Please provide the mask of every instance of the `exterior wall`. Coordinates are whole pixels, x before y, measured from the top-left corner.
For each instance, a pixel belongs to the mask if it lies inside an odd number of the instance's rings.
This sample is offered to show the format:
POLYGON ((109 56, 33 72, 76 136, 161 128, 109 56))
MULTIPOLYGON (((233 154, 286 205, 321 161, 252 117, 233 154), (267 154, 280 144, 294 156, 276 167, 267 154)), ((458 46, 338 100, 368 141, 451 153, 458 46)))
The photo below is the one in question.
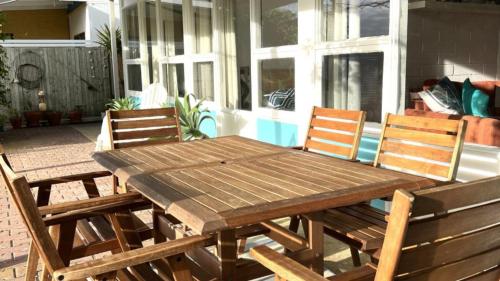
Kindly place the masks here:
POLYGON ((48 9, 44 10, 18 10, 4 11, 4 13, 6 20, 3 27, 3 32, 8 33, 13 33, 16 40, 17 39, 70 39, 68 16, 65 9, 48 9))
POLYGON ((446 75, 453 81, 462 81, 469 77, 473 81, 500 79, 498 58, 500 54, 499 47, 500 18, 497 13, 492 15, 486 14, 447 12, 438 12, 426 10, 409 11, 408 22, 407 74, 407 88, 419 88, 424 80, 431 78, 440 78, 446 75))
MULTIPOLYGON (((95 41, 97 40, 97 31, 101 29, 105 25, 109 25, 109 3, 94 3, 90 2, 86 4, 87 10, 86 36, 86 40, 95 41)), ((120 15, 118 1, 115 1, 115 21, 118 27, 120 21, 119 16, 120 15)))
POLYGON ((70 39, 74 39, 75 36, 82 33, 87 33, 86 31, 87 17, 87 13, 86 4, 82 4, 84 5, 81 5, 70 13, 68 17, 69 17, 70 39))

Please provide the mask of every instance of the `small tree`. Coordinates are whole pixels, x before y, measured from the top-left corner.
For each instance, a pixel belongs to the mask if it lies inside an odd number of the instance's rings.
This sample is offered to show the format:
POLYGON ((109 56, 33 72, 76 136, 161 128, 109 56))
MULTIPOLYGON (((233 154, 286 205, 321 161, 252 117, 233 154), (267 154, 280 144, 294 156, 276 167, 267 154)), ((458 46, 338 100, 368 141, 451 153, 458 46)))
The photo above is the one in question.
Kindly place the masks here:
MULTIPOLYGON (((102 29, 97 30, 97 35, 98 39, 97 39, 96 43, 105 48, 108 52, 109 53, 111 53, 111 32, 109 27, 106 23, 105 25, 100 28, 102 29)), ((115 31, 116 38, 117 50, 118 54, 121 54, 121 46, 122 48, 121 39, 121 32, 119 28, 118 27, 115 31)))

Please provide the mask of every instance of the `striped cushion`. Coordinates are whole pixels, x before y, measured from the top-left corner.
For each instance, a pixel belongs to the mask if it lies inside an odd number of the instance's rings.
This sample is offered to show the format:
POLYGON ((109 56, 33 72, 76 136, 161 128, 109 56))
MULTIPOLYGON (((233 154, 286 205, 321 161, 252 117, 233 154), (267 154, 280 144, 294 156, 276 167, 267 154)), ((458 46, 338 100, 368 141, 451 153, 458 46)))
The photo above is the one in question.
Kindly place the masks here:
POLYGON ((294 88, 291 88, 287 89, 280 89, 265 95, 264 96, 268 98, 268 105, 276 109, 289 110, 294 110, 295 108, 295 90, 294 88))

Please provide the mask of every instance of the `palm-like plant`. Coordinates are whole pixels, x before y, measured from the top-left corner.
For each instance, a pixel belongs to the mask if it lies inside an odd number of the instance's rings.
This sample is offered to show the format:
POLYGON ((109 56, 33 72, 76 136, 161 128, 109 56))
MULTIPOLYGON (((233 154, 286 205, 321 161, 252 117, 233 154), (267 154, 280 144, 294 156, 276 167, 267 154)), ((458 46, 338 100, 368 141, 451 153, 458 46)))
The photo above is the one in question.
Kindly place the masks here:
MULTIPOLYGON (((106 23, 106 25, 102 26, 100 30, 97 30, 97 39, 96 43, 105 48, 110 54, 111 50, 111 32, 109 27, 106 23)), ((120 54, 122 45, 121 44, 121 32, 119 28, 118 27, 115 31, 116 36, 117 50, 118 54, 120 54)))
POLYGON ((187 141, 197 139, 205 139, 210 137, 201 131, 201 126, 204 121, 209 120, 216 122, 214 118, 206 113, 211 112, 207 109, 202 107, 204 99, 196 100, 196 98, 193 94, 189 94, 184 97, 184 101, 182 103, 178 96, 175 99, 175 105, 179 116, 179 120, 184 140, 187 141), (191 103, 191 99, 193 99, 193 103, 191 103))
POLYGON ((135 98, 131 97, 127 97, 125 98, 115 99, 111 100, 111 102, 105 105, 111 110, 117 111, 122 110, 131 110, 138 109, 139 106, 135 98))

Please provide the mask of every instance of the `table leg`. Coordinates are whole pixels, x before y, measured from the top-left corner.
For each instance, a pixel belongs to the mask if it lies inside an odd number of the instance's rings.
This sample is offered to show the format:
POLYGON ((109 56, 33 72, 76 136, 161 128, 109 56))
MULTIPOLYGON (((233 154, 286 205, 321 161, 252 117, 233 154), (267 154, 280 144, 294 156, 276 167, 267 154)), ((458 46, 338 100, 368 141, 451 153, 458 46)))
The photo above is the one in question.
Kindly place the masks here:
POLYGON ((220 265, 219 266, 219 280, 230 281, 235 280, 236 267, 237 257, 237 241, 234 230, 226 230, 218 233, 217 250, 218 257, 220 265))
POLYGON ((324 254, 324 249, 323 216, 323 212, 318 212, 307 215, 308 221, 308 235, 309 248, 314 252, 314 258, 310 267, 311 269, 319 274, 323 275, 324 269, 324 260, 323 262, 324 254))

